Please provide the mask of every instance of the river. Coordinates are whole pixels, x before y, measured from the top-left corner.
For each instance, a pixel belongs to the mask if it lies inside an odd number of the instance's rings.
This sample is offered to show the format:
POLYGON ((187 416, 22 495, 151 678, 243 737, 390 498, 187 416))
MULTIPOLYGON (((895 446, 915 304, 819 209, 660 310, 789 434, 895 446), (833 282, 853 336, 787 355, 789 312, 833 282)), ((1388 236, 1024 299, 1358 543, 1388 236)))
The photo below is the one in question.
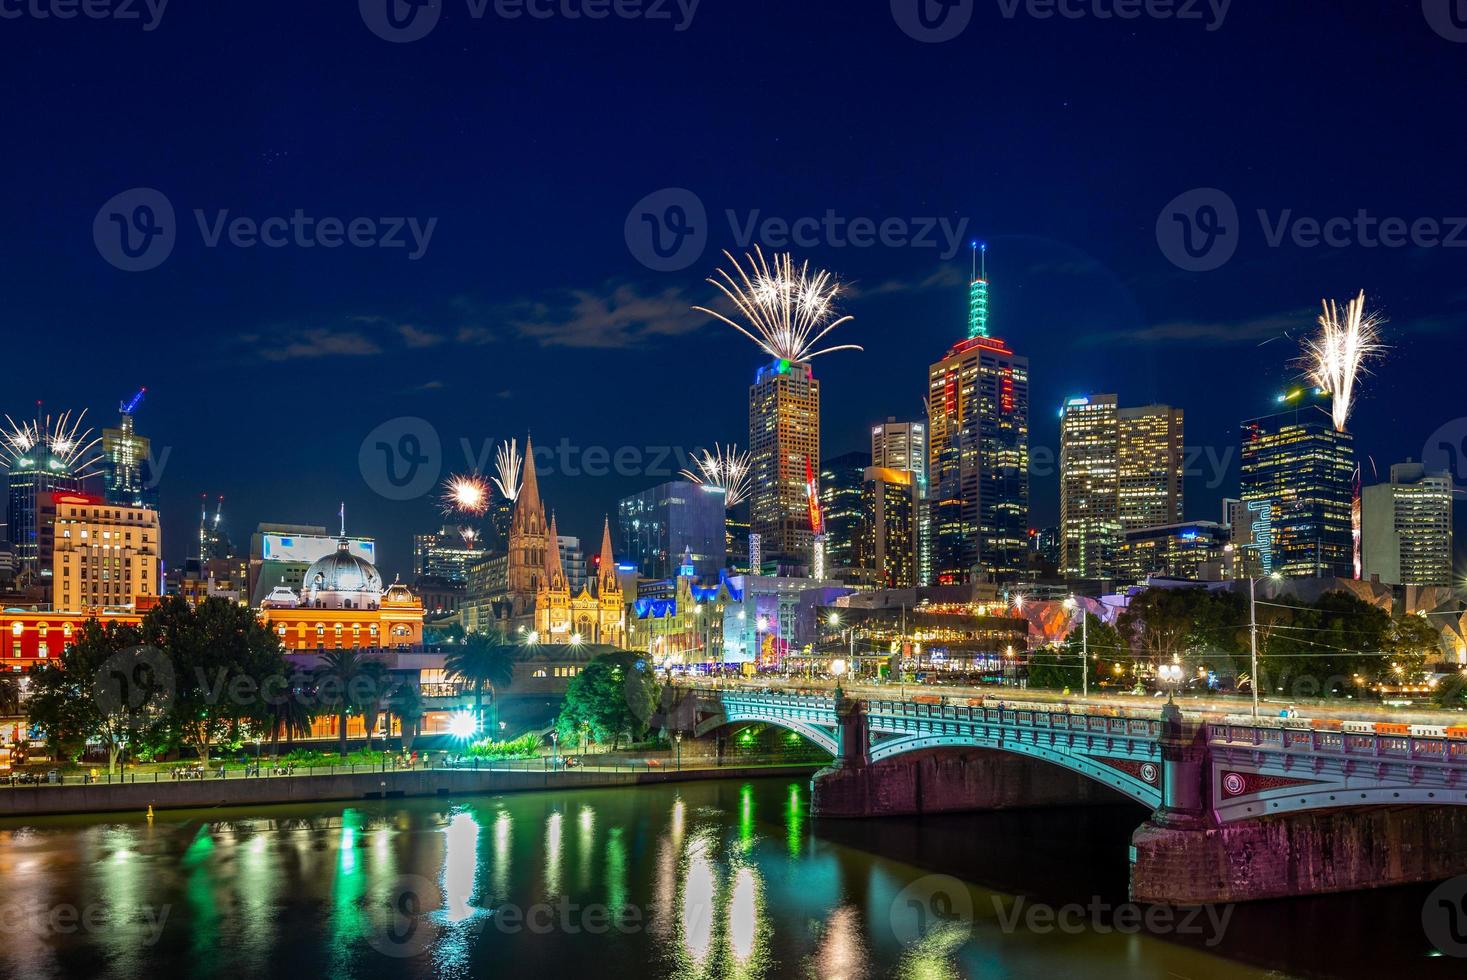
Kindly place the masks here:
POLYGON ((1145 814, 1127 806, 844 822, 811 820, 807 781, 765 779, 481 797, 168 812, 124 817, 60 817, 0 822, 0 977, 291 978, 482 977, 578 978, 941 977, 1242 978, 1277 976, 1461 976, 1465 962, 1431 954, 1420 924, 1425 887, 1247 905, 1192 916, 1125 906, 1128 837, 1145 814))

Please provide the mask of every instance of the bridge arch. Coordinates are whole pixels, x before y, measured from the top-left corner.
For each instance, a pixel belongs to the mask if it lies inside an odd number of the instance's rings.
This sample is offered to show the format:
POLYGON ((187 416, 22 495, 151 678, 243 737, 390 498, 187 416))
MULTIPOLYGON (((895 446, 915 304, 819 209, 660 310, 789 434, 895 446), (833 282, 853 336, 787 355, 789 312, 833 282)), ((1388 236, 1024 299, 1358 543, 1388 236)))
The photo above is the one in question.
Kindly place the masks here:
POLYGON ((869 752, 872 764, 918 751, 946 748, 976 748, 1006 753, 1043 761, 1079 774, 1120 793, 1153 810, 1162 805, 1161 775, 1162 767, 1159 759, 1145 761, 1134 767, 1137 771, 1136 775, 1114 765, 1098 761, 1088 756, 1058 750, 1034 743, 1000 738, 989 738, 968 734, 935 734, 931 735, 900 735, 877 742, 869 752), (1144 770, 1152 774, 1153 782, 1148 782, 1140 776, 1144 770))
POLYGON ((725 727, 740 724, 764 724, 784 729, 798 734, 834 757, 839 754, 839 742, 834 728, 786 717, 771 717, 758 712, 728 711, 708 717, 699 722, 693 732, 695 737, 703 737, 725 727))

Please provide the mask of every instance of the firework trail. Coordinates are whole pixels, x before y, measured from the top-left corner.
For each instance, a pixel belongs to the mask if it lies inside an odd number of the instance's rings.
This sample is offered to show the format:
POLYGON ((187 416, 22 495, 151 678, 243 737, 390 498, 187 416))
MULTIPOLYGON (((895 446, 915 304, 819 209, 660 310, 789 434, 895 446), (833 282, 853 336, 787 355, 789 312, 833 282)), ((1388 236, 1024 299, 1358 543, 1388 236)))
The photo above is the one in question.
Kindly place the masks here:
POLYGON ((1367 372, 1366 365, 1369 360, 1379 357, 1386 349, 1380 342, 1379 326, 1382 321, 1377 315, 1365 313, 1365 294, 1363 289, 1357 297, 1346 304, 1342 314, 1335 301, 1323 301, 1323 312, 1318 321, 1320 329, 1315 336, 1304 341, 1303 360, 1310 378, 1319 388, 1331 394, 1333 423, 1338 431, 1344 431, 1354 403, 1356 385, 1360 377, 1367 372))
POLYGON ((91 428, 82 429, 82 424, 86 414, 85 409, 73 419, 70 410, 57 417, 37 415, 35 419, 18 423, 8 415, 3 416, 10 429, 0 433, 0 457, 12 470, 20 468, 20 463, 38 449, 51 457, 51 461, 63 468, 67 475, 80 479, 94 476, 101 472, 97 465, 102 461, 102 455, 97 450, 101 443, 100 437, 93 437, 91 428))
POLYGON ((687 469, 681 470, 681 475, 698 485, 719 488, 724 491, 726 508, 733 508, 747 499, 749 491, 751 454, 746 452, 740 453, 735 445, 731 444, 725 448, 716 444, 713 451, 704 450, 694 460, 696 471, 687 469))
POLYGON ((720 269, 707 281, 721 291, 733 304, 742 323, 709 308, 699 306, 694 309, 718 319, 742 333, 775 359, 799 362, 839 350, 863 350, 859 345, 844 345, 815 349, 824 336, 854 318, 836 315, 835 301, 841 289, 829 271, 811 270, 807 261, 796 268, 790 254, 776 254, 769 261, 756 245, 753 255, 746 253, 747 268, 725 250, 734 272, 720 269))
POLYGON ((457 513, 480 515, 486 512, 490 502, 491 490, 487 481, 477 473, 450 476, 444 485, 442 500, 444 513, 450 515, 457 513))
POLYGON ((496 476, 492 482, 506 500, 512 502, 517 500, 521 487, 523 460, 517 449, 516 440, 512 439, 498 447, 496 459, 496 476))
POLYGON ((457 526, 457 531, 464 542, 467 548, 471 550, 476 548, 479 535, 479 531, 474 527, 466 525, 457 526))

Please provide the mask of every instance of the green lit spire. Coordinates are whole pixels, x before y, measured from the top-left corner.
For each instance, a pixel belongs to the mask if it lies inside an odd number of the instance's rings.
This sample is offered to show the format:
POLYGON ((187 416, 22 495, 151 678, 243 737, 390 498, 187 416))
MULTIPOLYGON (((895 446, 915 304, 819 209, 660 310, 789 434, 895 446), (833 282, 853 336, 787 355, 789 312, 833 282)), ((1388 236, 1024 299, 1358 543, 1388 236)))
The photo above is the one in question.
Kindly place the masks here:
POLYGON ((973 278, 970 288, 970 300, 968 320, 968 338, 988 337, 988 283, 986 279, 986 244, 981 244, 975 241, 973 245, 973 278), (980 267, 980 252, 983 263, 980 267))

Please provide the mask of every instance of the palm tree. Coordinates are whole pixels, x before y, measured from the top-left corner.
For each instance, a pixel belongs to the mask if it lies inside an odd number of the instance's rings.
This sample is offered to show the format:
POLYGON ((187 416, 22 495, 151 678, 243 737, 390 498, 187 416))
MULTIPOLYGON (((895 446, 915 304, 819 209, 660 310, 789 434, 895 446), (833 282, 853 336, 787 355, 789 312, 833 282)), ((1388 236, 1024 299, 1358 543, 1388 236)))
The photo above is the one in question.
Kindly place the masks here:
POLYGON ((17 680, 12 674, 0 674, 0 716, 9 716, 19 714, 21 709, 21 690, 17 680))
POLYGON ((388 703, 389 710, 398 717, 401 726, 402 752, 410 752, 422 718, 425 713, 419 689, 414 685, 405 681, 396 688, 390 697, 388 703))
MULTIPOLYGON (((315 672, 318 689, 326 688, 337 719, 339 730, 339 754, 344 758, 347 754, 347 727, 350 716, 371 710, 373 723, 380 708, 382 681, 386 673, 385 666, 381 661, 366 657, 357 649, 343 649, 325 652, 322 656, 322 662, 315 672)), ((371 733, 368 729, 369 747, 371 733)))
POLYGON ((474 711, 482 729, 483 722, 482 703, 483 690, 487 686, 494 692, 497 704, 498 692, 512 683, 514 665, 518 648, 500 638, 473 632, 467 636, 463 643, 448 653, 445 659, 445 674, 451 678, 456 678, 472 685, 475 698, 474 711))
POLYGON ((296 737, 308 737, 311 733, 315 713, 312 706, 306 699, 296 696, 297 692, 293 689, 268 707, 272 746, 272 754, 278 756, 282 734, 288 744, 293 744, 296 737))

